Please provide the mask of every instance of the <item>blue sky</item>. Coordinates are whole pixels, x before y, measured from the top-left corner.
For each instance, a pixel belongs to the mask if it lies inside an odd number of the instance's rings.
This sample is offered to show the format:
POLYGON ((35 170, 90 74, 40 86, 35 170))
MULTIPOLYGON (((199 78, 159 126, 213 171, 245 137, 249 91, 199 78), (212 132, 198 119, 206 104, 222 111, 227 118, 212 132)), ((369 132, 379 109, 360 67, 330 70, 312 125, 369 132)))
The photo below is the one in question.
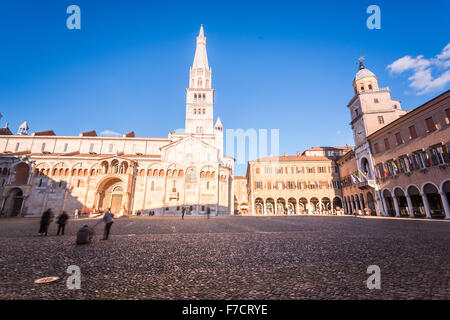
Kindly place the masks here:
MULTIPOLYGON (((353 144, 346 105, 353 95, 351 84, 357 69, 357 58, 362 55, 366 57, 365 65, 377 75, 381 87, 390 86, 393 99, 400 99, 404 109, 414 108, 448 89, 448 60, 440 64, 434 62, 450 41, 449 1, 170 1, 138 1, 56 0, 52 1, 1 1, 0 6, 0 97, 1 126, 7 121, 13 132, 24 120, 28 121, 31 131, 53 129, 58 135, 76 135, 80 132, 96 129, 97 133, 107 130, 123 133, 134 130, 137 136, 166 137, 168 131, 184 127, 185 107, 185 89, 188 84, 188 74, 195 50, 195 41, 200 25, 204 23, 209 60, 213 73, 213 86, 216 90, 215 103, 215 117, 220 116, 225 128, 280 129, 280 152, 294 153, 312 146, 353 144), (66 26, 66 7, 76 3, 81 9, 81 30, 68 30, 66 26), (366 8, 373 3, 381 8, 381 30, 368 30, 366 8)), ((246 166, 238 166, 236 174, 243 174, 246 166)))

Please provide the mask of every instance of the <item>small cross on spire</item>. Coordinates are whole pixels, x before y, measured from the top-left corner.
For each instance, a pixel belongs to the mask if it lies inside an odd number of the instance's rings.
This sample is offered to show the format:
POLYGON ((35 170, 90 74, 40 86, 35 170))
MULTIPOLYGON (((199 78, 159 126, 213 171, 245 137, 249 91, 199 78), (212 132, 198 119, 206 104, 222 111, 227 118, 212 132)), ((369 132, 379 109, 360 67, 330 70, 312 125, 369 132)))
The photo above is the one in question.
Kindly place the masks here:
POLYGON ((366 68, 364 67, 363 62, 365 59, 365 57, 364 56, 360 56, 358 60, 359 62, 359 70, 366 68))

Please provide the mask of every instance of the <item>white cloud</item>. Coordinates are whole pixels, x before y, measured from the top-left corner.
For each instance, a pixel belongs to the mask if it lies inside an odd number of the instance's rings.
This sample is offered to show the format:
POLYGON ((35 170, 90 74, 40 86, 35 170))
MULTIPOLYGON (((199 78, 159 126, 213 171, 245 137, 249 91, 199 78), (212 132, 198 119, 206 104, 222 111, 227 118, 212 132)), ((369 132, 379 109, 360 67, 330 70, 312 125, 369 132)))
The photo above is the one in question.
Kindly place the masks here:
POLYGON ((408 79, 410 81, 409 86, 415 89, 417 95, 433 92, 443 88, 448 83, 450 83, 450 57, 450 43, 443 48, 440 54, 437 54, 434 58, 426 59, 422 54, 414 58, 410 56, 405 56, 395 61, 386 67, 388 68, 392 74, 401 74, 408 71, 413 73, 408 79))
POLYGON ((122 136, 122 134, 111 130, 105 130, 100 133, 100 134, 104 136, 122 136))

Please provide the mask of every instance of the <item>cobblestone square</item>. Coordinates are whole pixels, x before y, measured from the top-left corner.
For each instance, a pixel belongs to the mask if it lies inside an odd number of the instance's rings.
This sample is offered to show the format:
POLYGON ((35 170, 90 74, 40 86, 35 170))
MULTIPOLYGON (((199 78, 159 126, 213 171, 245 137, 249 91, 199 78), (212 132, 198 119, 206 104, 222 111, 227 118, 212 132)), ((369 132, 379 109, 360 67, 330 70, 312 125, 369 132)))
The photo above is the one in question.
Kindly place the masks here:
POLYGON ((239 217, 189 217, 182 220, 177 217, 138 217, 116 219, 109 241, 100 241, 103 224, 97 226, 94 242, 89 245, 75 246, 75 231, 86 223, 92 226, 97 222, 93 219, 69 220, 65 236, 56 236, 56 224, 52 223, 47 237, 36 236, 39 225, 38 219, 0 219, 0 299, 450 299, 450 254, 448 245, 450 240, 450 224, 446 221, 440 221, 353 217, 349 216, 239 217), (66 288, 67 268, 71 265, 78 265, 81 271, 81 290, 70 290, 66 288), (366 281, 369 276, 366 272, 369 265, 378 265, 381 270, 381 290, 367 290, 366 281), (46 284, 34 284, 35 279, 56 275, 60 280, 46 284))

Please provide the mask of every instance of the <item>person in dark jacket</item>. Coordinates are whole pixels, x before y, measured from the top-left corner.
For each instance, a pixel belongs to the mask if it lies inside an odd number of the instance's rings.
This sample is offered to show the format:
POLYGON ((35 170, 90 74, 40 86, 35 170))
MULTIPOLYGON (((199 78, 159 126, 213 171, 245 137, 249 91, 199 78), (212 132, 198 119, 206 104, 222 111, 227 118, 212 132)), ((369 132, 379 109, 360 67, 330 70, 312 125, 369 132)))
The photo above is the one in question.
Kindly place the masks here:
POLYGON ((182 211, 181 209, 182 213, 182 219, 184 219, 184 217, 186 209, 185 207, 182 207, 182 211))
POLYGON ((48 230, 49 225, 53 218, 53 214, 51 210, 52 209, 48 209, 42 214, 40 224, 39 235, 43 235, 47 236, 48 230))
POLYGON ((105 224, 104 232, 104 236, 102 240, 106 240, 108 239, 111 227, 114 221, 113 216, 114 218, 114 214, 110 213, 110 207, 104 215, 103 219, 102 219, 105 224))
POLYGON ((210 219, 210 214, 211 212, 209 207, 207 207, 207 219, 210 219))
POLYGON ((77 233, 76 244, 80 245, 81 244, 89 244, 92 240, 94 233, 93 229, 89 227, 87 226, 89 225, 84 225, 83 227, 79 229, 77 233))
POLYGON ((64 210, 59 216, 56 223, 58 224, 57 236, 58 235, 59 235, 61 231, 61 235, 64 235, 65 227, 66 224, 69 217, 68 215, 64 210))

